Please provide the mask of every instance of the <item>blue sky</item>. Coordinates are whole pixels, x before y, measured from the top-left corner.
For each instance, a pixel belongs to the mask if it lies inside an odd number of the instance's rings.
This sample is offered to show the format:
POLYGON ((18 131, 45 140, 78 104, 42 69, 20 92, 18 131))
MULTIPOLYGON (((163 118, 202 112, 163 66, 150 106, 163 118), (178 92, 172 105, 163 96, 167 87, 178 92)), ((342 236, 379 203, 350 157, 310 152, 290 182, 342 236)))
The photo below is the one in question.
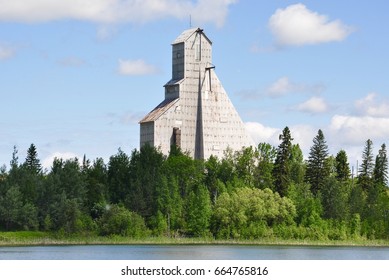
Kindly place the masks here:
POLYGON ((165 97, 163 86, 171 77, 171 42, 190 25, 201 27, 213 43, 213 61, 219 78, 255 141, 279 145, 278 135, 285 126, 289 126, 296 143, 300 144, 306 156, 318 129, 322 129, 333 155, 343 148, 347 151, 351 165, 356 165, 368 137, 373 141, 376 153, 380 146, 389 139, 389 54, 389 18, 387 14, 389 4, 385 0, 355 1, 267 1, 201 0, 197 1, 155 0, 138 1, 124 0, 28 0, 0 0, 0 164, 9 165, 14 144, 18 148, 20 161, 24 161, 27 149, 32 142, 37 146, 39 156, 45 167, 49 167, 54 157, 81 157, 85 154, 91 160, 100 157, 106 160, 120 148, 129 153, 139 147, 139 120, 165 97))

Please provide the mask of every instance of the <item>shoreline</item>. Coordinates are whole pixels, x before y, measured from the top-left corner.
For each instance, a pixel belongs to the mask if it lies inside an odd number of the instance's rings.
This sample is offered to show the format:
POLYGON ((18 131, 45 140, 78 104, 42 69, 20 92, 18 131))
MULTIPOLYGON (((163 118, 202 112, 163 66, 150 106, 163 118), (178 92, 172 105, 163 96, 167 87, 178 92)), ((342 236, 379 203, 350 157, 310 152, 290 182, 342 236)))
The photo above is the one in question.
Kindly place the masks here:
POLYGON ((51 233, 37 232, 0 232, 0 247, 35 246, 64 246, 87 245, 177 245, 212 245, 229 246, 233 245, 262 246, 334 246, 361 247, 389 247, 389 240, 369 240, 365 239, 345 240, 308 240, 267 238, 251 240, 242 240, 236 239, 232 240, 217 240, 210 238, 189 238, 149 237, 137 239, 125 237, 117 236, 104 237, 100 236, 82 236, 78 235, 72 236, 60 236, 51 233))

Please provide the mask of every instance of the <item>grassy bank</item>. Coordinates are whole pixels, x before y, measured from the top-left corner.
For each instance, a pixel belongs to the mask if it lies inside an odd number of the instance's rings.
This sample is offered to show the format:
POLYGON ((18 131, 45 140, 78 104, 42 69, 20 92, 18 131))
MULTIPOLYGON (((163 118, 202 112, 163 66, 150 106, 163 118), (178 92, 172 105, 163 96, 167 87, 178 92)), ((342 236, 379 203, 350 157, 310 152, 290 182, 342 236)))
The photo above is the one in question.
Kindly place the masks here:
POLYGON ((24 231, 22 232, 0 232, 0 246, 18 246, 59 245, 122 245, 126 244, 147 245, 286 245, 291 246, 295 245, 310 246, 382 246, 389 247, 389 240, 366 240, 362 239, 352 240, 288 240, 272 238, 267 238, 252 240, 217 240, 210 238, 179 238, 157 237, 149 237, 140 239, 136 239, 119 236, 113 236, 107 237, 91 235, 66 235, 59 233, 33 232, 24 231))

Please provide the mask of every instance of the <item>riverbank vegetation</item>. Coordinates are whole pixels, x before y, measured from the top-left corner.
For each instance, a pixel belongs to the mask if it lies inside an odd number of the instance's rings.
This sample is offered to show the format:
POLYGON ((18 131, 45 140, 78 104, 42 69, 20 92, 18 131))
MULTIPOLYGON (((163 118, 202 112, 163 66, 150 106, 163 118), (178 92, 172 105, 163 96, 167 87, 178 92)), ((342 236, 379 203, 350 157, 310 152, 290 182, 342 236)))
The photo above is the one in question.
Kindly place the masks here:
POLYGON ((227 150, 221 159, 211 157, 205 161, 195 160, 176 147, 172 147, 170 154, 166 156, 156 149, 147 145, 129 155, 120 150, 105 163, 100 157, 91 162, 87 159, 55 159, 50 170, 42 170, 36 147, 32 143, 24 161, 19 163, 18 152, 15 146, 9 168, 2 166, 0 173, 0 244, 93 244, 103 244, 154 243, 171 244, 175 242, 242 243, 267 244, 304 243, 333 245, 340 244, 386 244, 389 239, 389 216, 388 163, 385 144, 382 145, 377 155, 373 156, 373 143, 367 139, 362 155, 362 162, 357 174, 351 174, 346 152, 341 150, 334 156, 329 154, 323 132, 319 130, 306 161, 298 144, 293 143, 291 132, 286 127, 280 136, 280 143, 277 148, 265 143, 235 152, 227 150))

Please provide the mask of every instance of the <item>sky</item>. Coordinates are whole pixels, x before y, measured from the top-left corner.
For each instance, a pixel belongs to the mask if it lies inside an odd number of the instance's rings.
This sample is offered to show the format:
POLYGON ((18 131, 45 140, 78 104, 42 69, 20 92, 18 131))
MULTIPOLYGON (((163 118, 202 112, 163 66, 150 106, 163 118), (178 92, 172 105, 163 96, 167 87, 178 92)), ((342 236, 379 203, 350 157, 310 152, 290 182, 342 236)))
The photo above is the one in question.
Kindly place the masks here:
POLYGON ((322 130, 332 155, 343 149, 347 152, 351 166, 357 166, 367 139, 372 139, 375 156, 382 143, 388 144, 389 134, 389 18, 387 14, 389 3, 383 0, 340 1, 336 0, 318 1, 191 0, 66 0, 0 0, 0 164, 9 167, 14 145, 18 150, 19 162, 24 162, 29 144, 34 143, 44 168, 49 168, 54 158, 86 157, 92 161, 100 156, 107 162, 120 148, 127 153, 139 148, 139 120, 164 99, 164 84, 171 79, 171 44, 177 36, 190 27, 201 27, 213 43, 213 63, 217 74, 235 107, 256 143, 266 142, 278 147, 280 133, 286 125, 291 129, 294 144, 298 143, 307 157, 314 137, 322 130))

